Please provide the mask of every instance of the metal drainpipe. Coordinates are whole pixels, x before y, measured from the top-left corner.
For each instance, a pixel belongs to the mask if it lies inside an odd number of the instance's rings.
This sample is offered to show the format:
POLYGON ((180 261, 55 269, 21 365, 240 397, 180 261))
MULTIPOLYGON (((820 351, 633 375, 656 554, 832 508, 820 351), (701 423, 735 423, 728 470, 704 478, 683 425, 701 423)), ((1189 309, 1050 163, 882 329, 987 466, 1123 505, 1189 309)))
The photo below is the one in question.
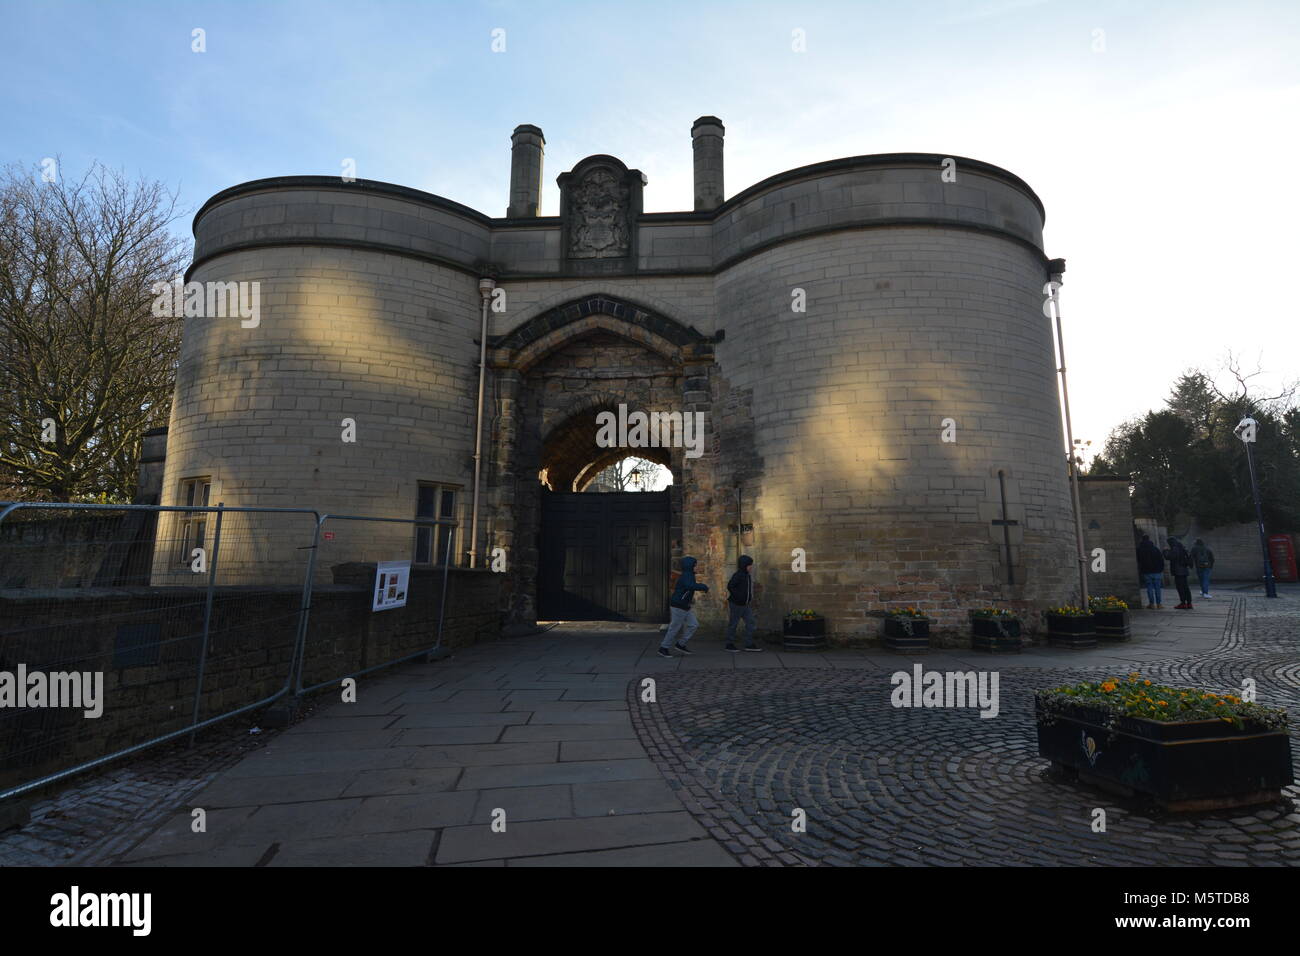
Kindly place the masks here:
MULTIPOLYGON (((1075 457, 1068 392, 1061 316, 1059 302, 1053 289, 1050 299, 1055 317, 1060 363, 1060 374, 1068 450, 1067 455, 1070 471, 1074 514, 1081 602, 1081 608, 1088 611, 1089 597, 1087 582, 1087 562, 1081 518, 1078 466, 1075 457)), ((1052 273, 1049 281, 1058 285, 1063 284, 1064 260, 1058 259, 1051 262, 1052 273)))
POLYGON ((489 300, 496 285, 495 280, 486 277, 480 279, 478 285, 481 301, 480 357, 476 412, 476 432, 475 439, 471 534, 469 554, 469 567, 475 569, 477 560, 478 525, 479 511, 483 406, 486 362, 486 344, 489 300))

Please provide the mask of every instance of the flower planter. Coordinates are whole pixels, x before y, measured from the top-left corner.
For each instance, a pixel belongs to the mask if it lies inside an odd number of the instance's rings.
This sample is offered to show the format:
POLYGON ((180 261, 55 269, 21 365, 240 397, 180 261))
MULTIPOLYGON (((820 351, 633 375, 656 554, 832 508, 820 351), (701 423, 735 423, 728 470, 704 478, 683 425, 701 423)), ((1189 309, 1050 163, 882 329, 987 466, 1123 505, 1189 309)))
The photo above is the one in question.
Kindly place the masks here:
POLYGON ((922 618, 908 618, 886 617, 884 623, 885 646, 891 650, 910 653, 929 650, 929 620, 922 618))
POLYGON ((1048 629, 1048 640, 1051 645, 1073 648, 1093 647, 1097 644, 1093 615, 1072 616, 1060 615, 1047 615, 1048 629))
POLYGON ((1129 717, 1118 718, 1113 730, 1106 728, 1104 711, 1084 705, 1067 706, 1047 716, 1036 694, 1038 745, 1040 755, 1050 759, 1054 766, 1084 782, 1126 795, 1144 794, 1169 811, 1195 811, 1255 805, 1279 800, 1279 791, 1294 781, 1288 733, 1248 722, 1243 730, 1219 719, 1169 722, 1129 717))
POLYGON ((971 645, 972 649, 994 652, 1019 652, 1022 646, 1021 635, 1021 622, 1017 620, 1002 620, 994 618, 977 618, 972 618, 972 628, 971 645))
POLYGON ((1095 610, 1093 614, 1095 634, 1098 639, 1113 640, 1128 640, 1131 635, 1128 610, 1095 610))
POLYGON ((825 648, 825 618, 815 618, 813 619, 785 619, 783 631, 783 647, 787 650, 819 650, 825 648))

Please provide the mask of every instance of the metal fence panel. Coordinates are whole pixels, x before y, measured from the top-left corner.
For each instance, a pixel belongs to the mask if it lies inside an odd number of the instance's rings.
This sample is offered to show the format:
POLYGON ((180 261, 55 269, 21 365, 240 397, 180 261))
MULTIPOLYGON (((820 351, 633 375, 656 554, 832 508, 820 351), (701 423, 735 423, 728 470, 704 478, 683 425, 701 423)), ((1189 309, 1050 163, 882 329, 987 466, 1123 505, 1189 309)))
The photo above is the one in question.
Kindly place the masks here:
POLYGON ((11 796, 272 702, 290 690, 317 514, 307 509, 227 509, 217 506, 168 507, 26 503, 0 506, 0 798, 11 796))
POLYGON ((300 695, 400 662, 425 656, 439 647, 446 608, 448 571, 456 556, 450 550, 456 523, 431 519, 397 519, 336 515, 323 515, 311 573, 310 611, 305 615, 299 668, 294 687, 300 695), (411 561, 422 554, 436 560, 438 555, 450 556, 450 561, 412 565, 408 576, 404 607, 373 610, 378 563, 411 561), (434 553, 424 535, 432 535, 441 548, 434 553))

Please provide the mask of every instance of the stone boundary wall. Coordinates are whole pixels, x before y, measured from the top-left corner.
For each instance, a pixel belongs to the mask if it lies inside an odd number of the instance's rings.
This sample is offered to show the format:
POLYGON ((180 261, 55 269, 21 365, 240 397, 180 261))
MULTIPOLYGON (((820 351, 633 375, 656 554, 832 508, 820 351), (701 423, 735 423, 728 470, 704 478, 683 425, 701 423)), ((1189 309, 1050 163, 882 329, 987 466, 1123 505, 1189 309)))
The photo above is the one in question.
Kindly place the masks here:
MULTIPOLYGON (((0 590, 0 671, 15 672, 20 662, 30 671, 103 671, 105 704, 102 717, 86 719, 78 709, 0 709, 0 788, 11 786, 186 727, 192 717, 206 590, 194 587, 46 590, 0 590)), ((436 639, 442 582, 441 568, 412 570, 407 607, 379 612, 370 611, 374 564, 336 566, 334 584, 313 589, 304 665, 304 686, 332 679, 431 647, 436 639)), ((199 718, 208 719, 276 694, 289 677, 302 597, 301 587, 231 587, 216 589, 199 718)), ((442 646, 453 650, 500 636, 499 576, 486 571, 449 570, 442 646)))
POLYGON ((1095 478, 1083 477, 1080 482, 1080 497, 1083 519, 1085 550, 1089 558, 1088 587, 1092 596, 1114 595, 1126 601, 1132 607, 1140 607, 1143 603, 1137 566, 1136 550, 1133 540, 1133 517, 1128 478, 1095 478), (1095 548, 1105 549, 1106 570, 1103 574, 1092 570, 1092 553, 1095 548))

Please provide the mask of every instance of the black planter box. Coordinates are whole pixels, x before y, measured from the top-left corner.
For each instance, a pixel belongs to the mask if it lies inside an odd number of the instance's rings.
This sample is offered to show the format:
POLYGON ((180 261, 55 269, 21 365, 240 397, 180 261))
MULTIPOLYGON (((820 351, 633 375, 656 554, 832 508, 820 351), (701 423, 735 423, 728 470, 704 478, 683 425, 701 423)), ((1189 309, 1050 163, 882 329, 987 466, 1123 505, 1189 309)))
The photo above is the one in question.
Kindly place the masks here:
POLYGON ((790 650, 817 650, 825 648, 825 619, 820 617, 815 619, 788 619, 784 620, 783 637, 783 648, 790 650))
POLYGON ((1036 695, 1038 746, 1040 755, 1049 758, 1055 766, 1077 776, 1081 781, 1124 794, 1145 794, 1167 810, 1182 811, 1208 810, 1270 803, 1279 799, 1279 791, 1294 781, 1288 733, 1248 724, 1242 731, 1218 719, 1169 723, 1137 718, 1119 718, 1114 733, 1104 726, 1105 712, 1084 706, 1069 707, 1062 713, 1053 713, 1053 723, 1044 726, 1041 699, 1036 695))
POLYGON ((1115 640, 1126 640, 1130 638, 1131 632, 1127 610, 1099 610, 1093 612, 1095 634, 1098 639, 1115 640))
POLYGON ((1003 620, 973 617, 971 645, 972 649, 994 652, 1019 652, 1022 646, 1021 635, 1021 622, 1017 620, 1003 620))
POLYGON ((908 634, 902 618, 886 617, 884 621, 885 646, 891 650, 903 652, 913 652, 929 650, 929 620, 917 618, 906 619, 911 625, 912 634, 908 634))
POLYGON ((1050 645, 1074 648, 1093 647, 1097 644, 1093 616, 1070 616, 1048 615, 1048 638, 1050 645))

